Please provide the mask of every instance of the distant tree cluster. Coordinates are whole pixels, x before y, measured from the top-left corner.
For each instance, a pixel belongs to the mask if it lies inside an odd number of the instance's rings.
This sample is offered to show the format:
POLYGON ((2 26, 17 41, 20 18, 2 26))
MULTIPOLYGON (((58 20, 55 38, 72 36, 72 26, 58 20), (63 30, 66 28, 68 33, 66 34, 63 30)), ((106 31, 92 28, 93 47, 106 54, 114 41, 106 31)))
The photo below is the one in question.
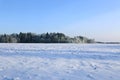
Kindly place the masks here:
POLYGON ((37 34, 29 32, 28 33, 24 33, 20 32, 18 35, 17 33, 11 34, 7 35, 9 34, 1 34, 0 37, 0 43, 94 43, 94 39, 89 39, 85 37, 81 36, 77 36, 73 38, 70 37, 65 35, 66 34, 60 33, 49 33, 37 34))

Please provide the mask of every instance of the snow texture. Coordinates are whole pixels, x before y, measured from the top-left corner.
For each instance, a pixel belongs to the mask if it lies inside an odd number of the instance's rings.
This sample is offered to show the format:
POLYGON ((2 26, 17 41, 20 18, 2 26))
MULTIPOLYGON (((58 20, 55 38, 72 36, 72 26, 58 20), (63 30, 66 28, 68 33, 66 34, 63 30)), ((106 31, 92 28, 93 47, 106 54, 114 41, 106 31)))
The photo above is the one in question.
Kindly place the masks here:
POLYGON ((70 44, 0 44, 0 80, 120 80, 120 45, 116 44, 70 44))

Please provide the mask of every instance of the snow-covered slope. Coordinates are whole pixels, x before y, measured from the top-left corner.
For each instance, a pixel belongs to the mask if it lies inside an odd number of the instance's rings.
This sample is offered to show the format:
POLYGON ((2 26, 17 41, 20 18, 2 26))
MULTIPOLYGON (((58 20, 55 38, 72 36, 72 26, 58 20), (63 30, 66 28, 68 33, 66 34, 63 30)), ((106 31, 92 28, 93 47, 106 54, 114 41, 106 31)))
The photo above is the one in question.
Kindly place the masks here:
POLYGON ((0 44, 0 80, 120 80, 120 45, 116 44, 112 45, 108 44, 0 44))

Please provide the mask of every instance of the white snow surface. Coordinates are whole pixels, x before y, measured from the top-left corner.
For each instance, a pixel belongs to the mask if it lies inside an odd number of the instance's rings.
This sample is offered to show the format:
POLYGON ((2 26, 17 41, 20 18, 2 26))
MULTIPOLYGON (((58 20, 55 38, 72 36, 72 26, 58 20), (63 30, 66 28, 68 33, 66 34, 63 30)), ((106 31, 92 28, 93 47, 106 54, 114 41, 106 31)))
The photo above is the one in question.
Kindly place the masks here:
POLYGON ((120 45, 118 44, 0 44, 0 80, 120 80, 120 45))

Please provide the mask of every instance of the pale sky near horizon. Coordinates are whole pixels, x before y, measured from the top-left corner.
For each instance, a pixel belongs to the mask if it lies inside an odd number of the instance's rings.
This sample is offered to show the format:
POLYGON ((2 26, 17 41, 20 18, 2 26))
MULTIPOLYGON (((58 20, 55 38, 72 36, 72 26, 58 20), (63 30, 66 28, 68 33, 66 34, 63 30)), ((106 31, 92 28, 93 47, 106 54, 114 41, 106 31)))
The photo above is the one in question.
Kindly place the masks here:
POLYGON ((39 33, 50 32, 60 32, 64 33, 69 36, 81 35, 84 36, 91 38, 93 38, 98 41, 119 41, 120 43, 120 0, 0 0, 0 34, 6 33, 10 33, 29 32, 39 33))

